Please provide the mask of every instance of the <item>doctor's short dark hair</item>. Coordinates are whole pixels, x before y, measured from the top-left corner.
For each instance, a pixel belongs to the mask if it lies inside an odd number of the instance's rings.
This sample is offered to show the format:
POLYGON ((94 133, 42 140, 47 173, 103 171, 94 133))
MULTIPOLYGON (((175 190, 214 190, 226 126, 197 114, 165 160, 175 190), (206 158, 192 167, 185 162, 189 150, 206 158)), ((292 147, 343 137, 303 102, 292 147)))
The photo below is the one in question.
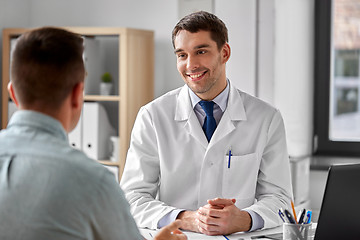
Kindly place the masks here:
POLYGON ((32 30, 25 33, 17 40, 11 64, 11 79, 17 99, 25 107, 35 104, 45 107, 59 107, 77 83, 84 81, 85 71, 83 59, 83 38, 79 35, 60 28, 47 27, 32 30))
POLYGON ((212 40, 216 41, 219 51, 223 46, 224 44, 228 42, 228 31, 226 26, 223 21, 213 14, 205 11, 198 11, 200 12, 195 12, 188 15, 181 19, 174 28, 172 32, 172 44, 175 49, 175 39, 177 35, 180 31, 185 30, 194 33, 201 31, 209 31, 211 35, 212 40))

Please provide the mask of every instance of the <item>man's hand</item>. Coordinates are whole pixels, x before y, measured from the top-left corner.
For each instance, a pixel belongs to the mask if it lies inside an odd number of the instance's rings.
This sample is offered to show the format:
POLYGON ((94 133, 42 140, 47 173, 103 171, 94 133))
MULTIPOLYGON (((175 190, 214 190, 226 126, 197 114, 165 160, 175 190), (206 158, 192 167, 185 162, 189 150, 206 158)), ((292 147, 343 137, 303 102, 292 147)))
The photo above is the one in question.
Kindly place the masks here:
POLYGON ((182 227, 182 223, 181 220, 177 220, 162 228, 157 234, 154 238, 154 240, 186 240, 187 238, 187 236, 178 229, 182 227))
POLYGON ((197 212, 195 211, 184 211, 178 214, 177 219, 181 219, 182 221, 182 225, 181 229, 196 232, 200 232, 198 225, 197 212))
POLYGON ((204 206, 199 208, 196 215, 198 220, 197 222, 199 231, 207 235, 225 235, 241 231, 248 231, 251 227, 251 218, 248 212, 238 209, 234 204, 236 200, 234 199, 227 199, 215 198, 217 199, 208 200, 208 204, 204 206))

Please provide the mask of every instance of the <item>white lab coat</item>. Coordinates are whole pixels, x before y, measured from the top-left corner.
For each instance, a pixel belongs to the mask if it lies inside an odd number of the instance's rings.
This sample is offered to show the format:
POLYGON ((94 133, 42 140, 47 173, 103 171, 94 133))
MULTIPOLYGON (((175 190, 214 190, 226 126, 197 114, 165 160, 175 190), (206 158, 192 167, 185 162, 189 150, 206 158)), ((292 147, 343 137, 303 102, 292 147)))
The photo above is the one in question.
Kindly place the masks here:
POLYGON ((195 210, 206 204, 208 199, 219 197, 224 198, 235 198, 237 207, 241 209, 251 209, 260 215, 264 221, 264 228, 274 227, 281 223, 280 218, 277 213, 280 208, 289 208, 292 195, 289 160, 287 151, 285 133, 283 121, 279 111, 262 101, 231 86, 227 106, 209 144, 192 107, 187 85, 185 85, 158 98, 140 109, 132 131, 131 140, 124 171, 121 182, 121 186, 131 207, 131 211, 139 227, 156 228, 159 220, 165 215, 174 209, 195 210), (231 147, 232 155, 229 169, 228 167, 228 152, 231 147))

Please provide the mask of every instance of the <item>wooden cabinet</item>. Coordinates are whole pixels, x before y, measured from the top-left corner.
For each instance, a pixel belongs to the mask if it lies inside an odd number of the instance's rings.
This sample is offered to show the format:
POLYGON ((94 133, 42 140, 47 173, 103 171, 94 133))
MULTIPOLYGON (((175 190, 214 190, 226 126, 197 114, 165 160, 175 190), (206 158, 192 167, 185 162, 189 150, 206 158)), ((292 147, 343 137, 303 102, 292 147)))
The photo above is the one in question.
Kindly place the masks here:
MULTIPOLYGON (((98 94, 85 94, 84 100, 102 103, 113 103, 117 111, 116 122, 117 126, 114 126, 117 130, 119 138, 119 160, 114 162, 107 159, 101 159, 100 162, 105 165, 118 167, 119 180, 123 171, 127 152, 129 145, 131 131, 138 111, 140 107, 153 99, 154 87, 154 35, 152 31, 125 28, 109 27, 63 27, 68 30, 89 38, 110 38, 115 41, 116 50, 110 54, 116 56, 116 73, 114 74, 116 83, 113 95, 105 96, 98 94)), ((3 29, 2 75, 2 128, 6 128, 8 121, 8 104, 10 100, 7 90, 7 85, 10 78, 9 70, 10 66, 11 41, 30 29, 14 28, 3 29)))

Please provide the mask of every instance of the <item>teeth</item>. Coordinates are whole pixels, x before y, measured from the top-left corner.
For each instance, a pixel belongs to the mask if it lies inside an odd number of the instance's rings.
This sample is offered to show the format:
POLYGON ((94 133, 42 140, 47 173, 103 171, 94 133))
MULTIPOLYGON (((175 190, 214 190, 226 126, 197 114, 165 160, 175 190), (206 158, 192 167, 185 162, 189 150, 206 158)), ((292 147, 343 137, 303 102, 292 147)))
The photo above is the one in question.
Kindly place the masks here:
POLYGON ((192 78, 197 78, 203 75, 203 73, 199 74, 193 75, 188 75, 192 78))

